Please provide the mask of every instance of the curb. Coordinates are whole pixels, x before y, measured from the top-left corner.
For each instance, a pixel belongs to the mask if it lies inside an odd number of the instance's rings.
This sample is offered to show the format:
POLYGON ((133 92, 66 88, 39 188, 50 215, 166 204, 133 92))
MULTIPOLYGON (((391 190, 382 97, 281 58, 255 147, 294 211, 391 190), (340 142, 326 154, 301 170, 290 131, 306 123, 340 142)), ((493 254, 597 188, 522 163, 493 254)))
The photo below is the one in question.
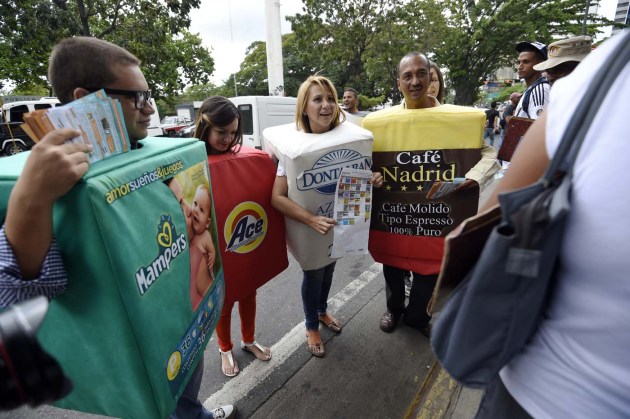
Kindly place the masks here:
POLYGON ((474 418, 478 408, 483 392, 479 390, 470 389, 463 387, 456 381, 441 367, 437 361, 434 361, 421 386, 416 396, 407 410, 404 417, 406 419, 455 419, 474 418))

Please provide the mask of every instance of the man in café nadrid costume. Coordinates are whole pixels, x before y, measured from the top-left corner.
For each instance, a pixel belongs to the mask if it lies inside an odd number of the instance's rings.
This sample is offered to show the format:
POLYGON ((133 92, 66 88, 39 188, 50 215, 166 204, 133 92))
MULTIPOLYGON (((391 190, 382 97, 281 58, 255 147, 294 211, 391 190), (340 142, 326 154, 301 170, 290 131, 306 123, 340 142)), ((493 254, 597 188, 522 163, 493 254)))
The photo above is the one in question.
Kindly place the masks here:
POLYGON ((404 97, 404 102, 398 106, 372 113, 364 119, 363 126, 374 133, 373 170, 383 173, 384 185, 379 191, 375 189, 369 248, 375 260, 382 263, 386 286, 387 309, 380 321, 380 328, 389 334, 402 316, 406 324, 419 330, 429 338, 431 330, 427 308, 441 266, 444 238, 460 222, 477 212, 479 191, 499 168, 496 162, 496 150, 484 144, 482 137, 485 115, 481 110, 453 105, 439 105, 427 92, 430 82, 430 65, 426 55, 412 51, 400 60, 397 84, 404 97), (407 307, 405 307, 404 274, 411 270, 414 278, 407 307), (455 185, 456 189, 448 191, 448 187, 455 185))

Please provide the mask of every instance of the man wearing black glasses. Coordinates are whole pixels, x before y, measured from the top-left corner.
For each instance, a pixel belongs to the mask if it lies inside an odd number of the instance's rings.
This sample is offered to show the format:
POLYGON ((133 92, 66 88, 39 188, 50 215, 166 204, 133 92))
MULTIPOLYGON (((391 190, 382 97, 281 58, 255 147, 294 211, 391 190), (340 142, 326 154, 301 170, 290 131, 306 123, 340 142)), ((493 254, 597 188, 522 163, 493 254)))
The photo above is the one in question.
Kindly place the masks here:
MULTIPOLYGON (((140 68, 140 60, 124 49, 108 42, 90 37, 76 37, 63 40, 55 46, 51 55, 48 72, 48 78, 58 99, 64 104, 85 96, 92 92, 102 89, 111 97, 119 100, 123 112, 125 124, 130 140, 132 149, 140 147, 139 140, 147 137, 150 117, 156 111, 150 101, 151 95, 145 78, 140 68)), ((199 402, 198 397, 203 371, 203 357, 178 402, 177 407, 170 418, 195 418, 216 419, 233 417, 237 409, 231 404, 208 411, 199 402)))
POLYGON ((65 104, 102 88, 110 96, 119 100, 121 104, 128 133, 130 138, 132 149, 137 147, 137 141, 147 137, 150 117, 155 111, 149 100, 151 96, 146 80, 140 68, 140 60, 124 49, 102 40, 85 37, 76 37, 63 40, 54 47, 50 60, 48 76, 54 91, 61 103, 65 104))

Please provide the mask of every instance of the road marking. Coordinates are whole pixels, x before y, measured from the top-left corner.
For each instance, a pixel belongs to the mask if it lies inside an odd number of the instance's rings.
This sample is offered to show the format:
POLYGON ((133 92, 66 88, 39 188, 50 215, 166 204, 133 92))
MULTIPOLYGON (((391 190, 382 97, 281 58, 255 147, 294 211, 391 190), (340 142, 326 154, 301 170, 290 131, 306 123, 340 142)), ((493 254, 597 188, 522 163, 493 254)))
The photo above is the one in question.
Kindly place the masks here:
MULTIPOLYGON (((210 396, 203 404, 209 410, 225 404, 232 404, 243 398, 261 382, 267 378, 275 369, 279 367, 297 350, 305 345, 304 320, 289 332, 278 342, 271 347, 273 355, 271 361, 262 363, 258 362, 250 364, 241 371, 238 376, 227 381, 222 388, 210 396)), ((331 311, 336 311, 356 295, 376 277, 382 272, 382 264, 374 263, 356 279, 350 283, 333 297, 329 299, 328 304, 331 311)))

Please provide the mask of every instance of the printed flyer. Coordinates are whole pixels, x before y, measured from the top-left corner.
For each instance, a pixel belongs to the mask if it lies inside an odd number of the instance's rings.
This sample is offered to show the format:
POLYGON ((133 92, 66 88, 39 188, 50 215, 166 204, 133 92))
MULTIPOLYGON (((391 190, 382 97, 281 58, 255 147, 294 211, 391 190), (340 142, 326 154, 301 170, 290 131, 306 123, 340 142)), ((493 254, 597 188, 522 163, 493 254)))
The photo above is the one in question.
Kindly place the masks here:
POLYGON ((372 203, 372 184, 369 182, 373 173, 369 170, 353 169, 345 166, 341 172, 337 185, 334 212, 336 224, 333 230, 334 234, 331 257, 338 258, 348 255, 364 254, 368 253, 368 244, 372 203))

